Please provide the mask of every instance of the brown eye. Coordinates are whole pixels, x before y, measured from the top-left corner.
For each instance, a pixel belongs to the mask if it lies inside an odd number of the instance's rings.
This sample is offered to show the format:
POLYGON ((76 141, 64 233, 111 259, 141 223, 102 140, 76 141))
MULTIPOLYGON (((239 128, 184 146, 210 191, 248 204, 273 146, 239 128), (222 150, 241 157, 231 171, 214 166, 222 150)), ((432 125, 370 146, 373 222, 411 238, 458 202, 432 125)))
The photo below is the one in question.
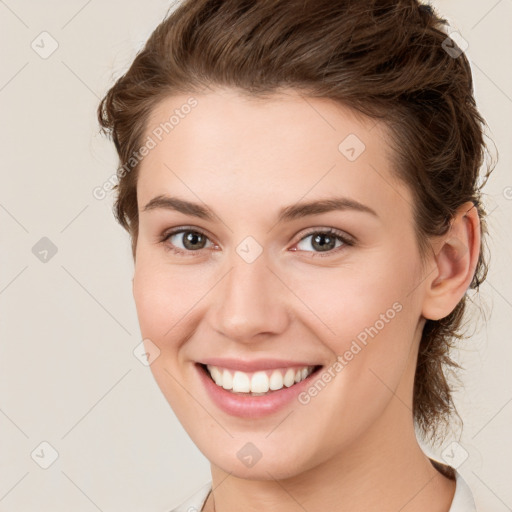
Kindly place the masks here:
POLYGON ((175 252, 179 253, 190 252, 195 252, 205 248, 207 243, 209 240, 207 236, 199 231, 188 229, 181 229, 169 233, 164 236, 162 242, 171 246, 170 248, 175 252))
POLYGON ((313 256, 320 255, 314 253, 327 253, 320 256, 326 255, 325 256, 335 253, 347 246, 354 245, 354 242, 343 234, 332 229, 323 231, 321 230, 312 231, 301 239, 297 244, 297 248, 302 251, 313 252, 313 256), (308 251, 309 247, 313 249, 313 251, 308 251))

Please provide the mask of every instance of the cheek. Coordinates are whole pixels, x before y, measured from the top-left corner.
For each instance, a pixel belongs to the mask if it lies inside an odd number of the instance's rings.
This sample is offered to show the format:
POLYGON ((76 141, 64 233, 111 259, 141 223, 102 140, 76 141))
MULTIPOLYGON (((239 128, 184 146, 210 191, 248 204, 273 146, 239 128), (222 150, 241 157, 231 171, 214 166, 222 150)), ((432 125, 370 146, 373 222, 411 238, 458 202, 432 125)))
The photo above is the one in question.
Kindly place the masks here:
POLYGON ((186 286, 183 277, 175 271, 170 272, 168 268, 147 258, 143 254, 139 254, 136 262, 133 283, 133 292, 141 333, 144 338, 149 338, 163 350, 163 340, 173 339, 173 331, 181 318, 185 317, 187 310, 191 308, 189 304, 193 299, 193 292, 192 287, 186 286))
POLYGON ((311 386, 321 391, 325 386, 328 391, 319 393, 310 388, 302 403, 307 403, 310 399, 318 414, 318 423, 326 426, 325 436, 339 437, 338 430, 341 423, 344 427, 346 436, 340 439, 341 444, 351 439, 374 422, 379 417, 394 395, 392 391, 397 389, 404 373, 411 363, 411 356, 420 309, 414 294, 410 294, 411 284, 416 281, 416 271, 414 262, 410 262, 408 267, 401 266, 400 271, 385 265, 379 268, 373 265, 363 272, 355 269, 351 272, 330 270, 328 278, 303 281, 297 295, 304 298, 308 308, 316 314, 302 314, 301 319, 314 333, 316 338, 332 352, 331 366, 326 370, 326 384, 316 382, 311 386))
POLYGON ((332 352, 332 361, 342 358, 343 370, 335 373, 343 376, 337 381, 353 384, 358 383, 363 390, 375 385, 379 377, 391 387, 395 387, 409 361, 410 352, 420 317, 421 308, 417 296, 412 292, 419 279, 419 264, 413 257, 404 262, 399 252, 388 253, 349 268, 331 269, 322 274, 316 272, 314 278, 302 280, 295 291, 304 301, 309 311, 301 315, 301 319, 332 352))
POLYGON ((135 269, 133 283, 133 292, 142 339, 148 339, 159 348, 159 356, 151 363, 150 368, 156 382, 172 408, 179 417, 186 418, 190 404, 188 394, 183 392, 181 383, 185 378, 180 359, 183 355, 180 349, 185 342, 187 333, 193 332, 192 319, 194 310, 193 305, 198 302, 204 293, 190 286, 189 279, 182 273, 142 255, 138 254, 135 269))
POLYGON ((368 265, 352 266, 348 268, 330 269, 303 274, 302 280, 295 280, 295 291, 312 314, 302 313, 301 320, 310 317, 316 326, 316 332, 322 331, 326 339, 339 340, 339 348, 344 349, 347 340, 356 339, 364 340, 369 331, 383 333, 404 324, 404 318, 413 312, 414 307, 412 290, 417 279, 416 263, 411 262, 406 266, 397 264, 392 261, 384 262, 368 262, 368 265))
POLYGON ((169 370, 174 369, 184 361, 178 361, 179 357, 186 358, 186 351, 180 350, 196 327, 208 304, 207 292, 213 288, 218 277, 201 270, 195 265, 185 265, 179 266, 166 264, 165 259, 141 248, 137 256, 133 281, 133 293, 142 338, 149 338, 160 350, 160 357, 151 365, 152 369, 165 364, 169 370))

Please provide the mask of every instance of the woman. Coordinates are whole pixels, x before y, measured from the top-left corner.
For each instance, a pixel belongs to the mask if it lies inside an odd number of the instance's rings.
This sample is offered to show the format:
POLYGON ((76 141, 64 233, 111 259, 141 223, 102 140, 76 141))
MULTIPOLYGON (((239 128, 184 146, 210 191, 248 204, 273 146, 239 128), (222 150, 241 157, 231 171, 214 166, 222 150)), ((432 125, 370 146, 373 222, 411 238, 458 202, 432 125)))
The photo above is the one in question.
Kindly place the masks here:
POLYGON ((102 129, 112 136, 120 158, 115 215, 131 236, 135 266, 133 290, 140 326, 153 375, 180 422, 211 464, 212 481, 175 511, 296 510, 455 512, 475 510, 471 492, 456 469, 426 456, 419 446, 415 429, 434 445, 440 443, 454 408, 445 370, 452 365, 448 349, 459 334, 468 288, 477 288, 485 277, 486 265, 482 250, 486 214, 480 199, 479 170, 483 160, 483 120, 475 107, 469 63, 432 9, 412 0, 256 0, 184 0, 155 30, 124 76, 110 89, 97 110, 102 129))

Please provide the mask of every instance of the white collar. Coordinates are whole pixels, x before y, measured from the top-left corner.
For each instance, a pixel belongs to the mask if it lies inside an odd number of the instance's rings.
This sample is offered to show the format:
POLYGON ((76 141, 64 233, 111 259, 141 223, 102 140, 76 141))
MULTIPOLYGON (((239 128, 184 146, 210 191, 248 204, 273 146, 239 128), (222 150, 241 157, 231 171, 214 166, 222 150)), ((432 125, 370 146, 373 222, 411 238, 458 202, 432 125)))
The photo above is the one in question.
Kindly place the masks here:
POLYGON ((476 512, 476 508, 472 492, 468 485, 461 475, 455 470, 456 482, 456 487, 454 496, 449 512, 476 512))

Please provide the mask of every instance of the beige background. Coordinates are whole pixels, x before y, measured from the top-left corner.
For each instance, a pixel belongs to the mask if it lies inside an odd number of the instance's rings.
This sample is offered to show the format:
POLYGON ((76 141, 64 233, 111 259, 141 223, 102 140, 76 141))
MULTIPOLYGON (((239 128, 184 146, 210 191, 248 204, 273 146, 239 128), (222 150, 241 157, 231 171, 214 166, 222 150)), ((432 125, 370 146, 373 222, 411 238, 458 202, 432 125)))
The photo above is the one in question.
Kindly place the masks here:
MULTIPOLYGON (((0 511, 166 511, 182 501, 210 479, 208 462, 189 439, 159 391, 148 369, 132 353, 141 340, 131 292, 132 264, 127 234, 113 221, 111 196, 97 201, 91 192, 113 175, 117 162, 113 145, 99 135, 95 112, 100 98, 134 58, 136 52, 167 11, 168 1, 75 0, 64 2, 0 1, 2 63, 0 74, 1 139, 2 143, 0 206, 2 245, 0 268, 1 343, 0 348, 0 511), (39 466, 51 463, 54 449, 58 457, 46 470, 39 466), (50 55, 44 55, 57 43, 59 47, 50 55)), ((449 453, 455 440, 457 456, 468 455, 458 468, 473 489, 480 510, 503 512, 512 509, 510 424, 512 417, 511 354, 512 300, 511 261, 512 181, 511 165, 512 73, 510 54, 512 46, 512 0, 488 1, 439 0, 434 3, 469 43, 467 52, 473 67, 477 101, 500 153, 500 161, 488 185, 486 200, 490 215, 492 267, 480 295, 490 318, 456 356, 467 367, 463 377, 464 390, 455 396, 464 424, 462 436, 452 435, 436 454, 449 453)))

